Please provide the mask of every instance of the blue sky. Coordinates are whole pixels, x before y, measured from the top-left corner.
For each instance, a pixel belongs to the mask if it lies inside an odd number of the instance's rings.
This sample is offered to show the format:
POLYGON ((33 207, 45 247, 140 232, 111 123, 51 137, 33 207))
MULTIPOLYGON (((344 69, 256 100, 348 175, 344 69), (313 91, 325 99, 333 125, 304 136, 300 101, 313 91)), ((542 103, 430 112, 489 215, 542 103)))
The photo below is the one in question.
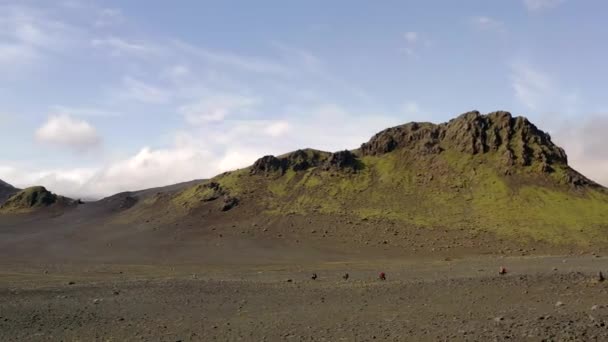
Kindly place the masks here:
POLYGON ((604 148, 604 132, 608 127, 608 106, 603 85, 608 78, 605 15, 608 4, 601 0, 417 1, 179 1, 179 5, 166 1, 0 1, 0 143, 4 146, 0 159, 0 179, 21 187, 40 184, 65 195, 96 198, 118 192, 213 176, 220 172, 245 166, 264 154, 278 154, 304 147, 334 150, 356 147, 382 128, 411 121, 443 122, 463 112, 476 109, 485 112, 504 110, 526 116, 549 133, 568 152, 572 166, 608 186, 608 152, 604 148))

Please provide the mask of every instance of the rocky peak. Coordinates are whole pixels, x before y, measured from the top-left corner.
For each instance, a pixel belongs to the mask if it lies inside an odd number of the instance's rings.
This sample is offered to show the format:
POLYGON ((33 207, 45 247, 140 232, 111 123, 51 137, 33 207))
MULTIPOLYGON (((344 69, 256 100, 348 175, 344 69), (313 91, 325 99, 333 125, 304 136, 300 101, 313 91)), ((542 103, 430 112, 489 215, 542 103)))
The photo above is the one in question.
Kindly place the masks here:
POLYGON ((509 112, 499 111, 483 115, 478 112, 474 111, 462 115, 446 123, 440 125, 444 132, 443 142, 448 143, 461 152, 472 154, 502 151, 504 158, 504 162, 509 165, 516 165, 529 166, 535 161, 542 163, 546 167, 553 163, 567 164, 567 157, 564 150, 554 144, 549 134, 540 130, 525 117, 513 117, 509 112))
POLYGON ((345 150, 331 154, 324 164, 323 169, 327 171, 356 171, 358 168, 358 164, 356 156, 352 152, 345 150))
POLYGON ((439 152, 440 132, 439 126, 431 123, 422 123, 413 122, 387 129, 378 133, 371 138, 369 142, 362 144, 361 149, 362 155, 380 155, 391 152, 396 149, 407 148, 418 150, 430 149, 437 153, 439 152))
POLYGON ((267 155, 257 160, 253 165, 250 172, 253 175, 267 175, 275 173, 283 174, 285 171, 285 165, 284 161, 276 157, 271 155, 267 155))
POLYGON ((253 175, 259 175, 284 174, 289 169, 296 171, 302 171, 314 167, 321 166, 327 160, 330 155, 329 153, 311 149, 305 149, 303 150, 299 150, 277 157, 269 155, 270 156, 265 156, 257 160, 252 167, 250 173, 253 175))
POLYGON ((377 134, 361 146, 361 154, 366 155, 381 155, 397 149, 408 149, 418 153, 429 154, 438 154, 445 150, 449 149, 468 154, 501 153, 503 162, 508 166, 517 165, 528 166, 537 160, 544 171, 551 171, 551 164, 567 164, 567 158, 565 152, 551 141, 550 135, 542 131, 524 117, 513 117, 509 112, 499 111, 483 115, 476 111, 465 113, 446 123, 439 124, 425 123, 410 123, 385 130, 377 134))

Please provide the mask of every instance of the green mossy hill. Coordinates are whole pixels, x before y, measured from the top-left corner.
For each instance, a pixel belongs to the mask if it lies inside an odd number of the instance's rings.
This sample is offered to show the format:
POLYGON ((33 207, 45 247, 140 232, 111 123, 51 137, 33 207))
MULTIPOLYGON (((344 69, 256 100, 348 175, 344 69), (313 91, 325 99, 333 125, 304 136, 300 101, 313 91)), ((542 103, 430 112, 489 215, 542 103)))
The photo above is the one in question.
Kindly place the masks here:
MULTIPOLYGON (((251 206, 268 215, 335 215, 350 220, 388 220, 400 223, 402 227, 420 227, 491 232, 509 239, 530 241, 537 240, 558 244, 608 242, 608 193, 606 189, 583 176, 568 166, 565 152, 551 141, 550 137, 523 117, 512 117, 508 112, 496 112, 485 115, 470 111, 444 124, 412 123, 387 129, 377 134, 357 150, 332 153, 310 150, 303 150, 277 157, 267 156, 260 159, 251 167, 215 177, 212 181, 240 201, 240 205, 251 206)), ((208 196, 209 190, 202 189, 185 191, 181 199, 194 205, 208 196)))
POLYGON ((58 196, 52 193, 42 186, 34 186, 36 187, 31 187, 18 192, 9 198, 0 208, 0 212, 24 212, 51 206, 58 203, 66 203, 71 201, 64 197, 58 196))

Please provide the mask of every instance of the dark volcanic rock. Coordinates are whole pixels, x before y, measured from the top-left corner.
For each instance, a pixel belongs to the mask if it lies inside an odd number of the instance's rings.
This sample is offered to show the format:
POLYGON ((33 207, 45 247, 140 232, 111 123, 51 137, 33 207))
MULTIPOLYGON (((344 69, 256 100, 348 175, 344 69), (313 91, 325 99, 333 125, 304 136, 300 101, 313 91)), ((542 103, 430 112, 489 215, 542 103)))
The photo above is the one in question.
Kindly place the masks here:
POLYGON ((378 156, 400 150, 417 157, 438 155, 447 150, 472 155, 494 154, 497 166, 505 175, 515 175, 518 168, 526 167, 530 171, 540 174, 553 173, 557 168, 565 172, 559 174, 562 182, 578 187, 588 185, 599 186, 567 166, 567 157, 563 149, 553 143, 549 134, 542 131, 524 117, 514 117, 507 111, 498 111, 483 115, 476 111, 471 111, 463 114, 445 123, 439 124, 414 122, 386 129, 376 134, 366 143, 362 144, 356 155, 348 151, 343 151, 332 154, 309 149, 300 150, 278 157, 266 156, 255 162, 250 171, 252 175, 283 175, 288 170, 300 171, 319 166, 324 170, 356 171, 361 163, 357 158, 363 156, 378 156))
POLYGON ((207 183, 200 186, 202 189, 207 189, 211 191, 206 191, 201 200, 205 202, 212 201, 216 199, 217 199, 223 195, 225 195, 225 191, 224 190, 219 183, 215 182, 209 182, 211 183, 207 183))
POLYGON ((288 170, 301 171, 320 166, 327 160, 329 153, 310 149, 300 150, 278 157, 270 156, 265 156, 257 160, 251 168, 250 174, 255 175, 273 175, 277 174, 282 175, 288 170))
POLYGON ((483 115, 476 111, 471 111, 445 123, 437 125, 430 123, 411 123, 387 129, 377 134, 361 146, 361 155, 379 155, 391 152, 397 149, 407 149, 417 153, 428 154, 437 154, 448 149, 472 155, 494 152, 500 153, 500 159, 504 166, 508 167, 517 165, 524 166, 538 165, 539 171, 546 172, 554 171, 551 165, 556 164, 567 165, 567 157, 563 149, 554 144, 548 134, 540 130, 533 124, 523 117, 513 117, 509 112, 499 111, 483 115))
POLYGON ((294 152, 289 154, 284 157, 287 167, 295 171, 300 171, 319 166, 327 157, 319 151, 311 150, 298 150, 294 152))
POLYGON ((221 209, 221 211, 228 211, 237 206, 239 202, 238 198, 226 195, 224 197, 221 209))
POLYGON ((346 170, 351 171, 355 171, 359 168, 358 165, 359 164, 356 157, 352 152, 347 150, 334 153, 327 159, 323 166, 323 170, 330 170, 341 171, 346 170))
POLYGON ((252 167, 250 173, 253 175, 266 175, 276 173, 284 174, 286 168, 286 164, 284 160, 279 159, 276 157, 271 155, 267 155, 257 160, 252 167))
POLYGON ((439 153, 441 150, 439 146, 442 131, 439 126, 431 123, 419 123, 414 122, 387 129, 375 135, 369 142, 365 143, 361 146, 361 151, 363 155, 380 155, 391 152, 396 149, 407 148, 422 152, 439 153))
POLYGON ((548 165, 555 163, 567 164, 567 157, 564 150, 554 144, 548 134, 540 130, 533 124, 523 117, 512 117, 510 113, 502 111, 495 112, 482 116, 478 111, 462 114, 457 118, 439 126, 442 131, 442 142, 450 145, 460 152, 471 154, 494 152, 502 149, 505 154, 505 163, 510 164, 518 164, 524 166, 529 166, 535 161, 539 162, 549 171, 548 165))

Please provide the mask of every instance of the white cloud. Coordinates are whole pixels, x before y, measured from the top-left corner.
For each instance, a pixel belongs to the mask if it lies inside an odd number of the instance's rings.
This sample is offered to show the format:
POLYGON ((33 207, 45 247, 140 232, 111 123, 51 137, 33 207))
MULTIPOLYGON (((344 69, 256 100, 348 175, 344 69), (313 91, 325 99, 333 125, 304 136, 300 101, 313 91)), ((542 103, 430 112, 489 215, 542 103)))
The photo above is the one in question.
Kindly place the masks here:
POLYGON ((19 44, 4 44, 0 43, 0 68, 4 66, 13 68, 18 65, 28 64, 32 62, 38 58, 38 54, 36 50, 30 46, 19 44))
POLYGON ((179 112, 185 117, 186 121, 192 124, 202 124, 221 121, 232 115, 246 112, 253 106, 259 103, 259 100, 248 96, 232 95, 209 95, 194 103, 180 107, 179 112))
POLYGON ((76 28, 49 17, 44 12, 32 7, 17 5, 0 5, 0 68, 5 66, 7 71, 11 71, 16 66, 40 61, 45 57, 51 56, 72 46, 74 42, 80 39, 81 32, 76 28))
POLYGON ((95 128, 87 122, 83 120, 73 118, 66 114, 52 115, 46 123, 37 130, 35 134, 36 138, 39 142, 68 147, 80 151, 86 150, 98 145, 101 141, 95 128))
POLYGON ((527 107, 532 110, 537 110, 542 108, 549 100, 555 96, 556 88, 553 81, 549 76, 527 64, 518 63, 513 65, 511 79, 516 98, 527 107))
POLYGON ((98 10, 97 18, 94 23, 94 26, 100 28, 117 25, 123 23, 125 19, 124 15, 120 9, 112 8, 105 8, 98 10))
POLYGON ((404 112, 408 115, 416 115, 420 114, 420 109, 419 105, 415 102, 411 101, 407 102, 406 102, 403 107, 404 112))
POLYGON ((288 122, 286 121, 278 121, 270 124, 266 127, 265 132, 269 135, 273 137, 277 137, 281 136, 285 134, 290 130, 290 126, 288 122))
POLYGON ((608 114, 598 114, 594 115, 590 115, 585 119, 578 118, 574 119, 566 119, 554 116, 548 119, 547 126, 553 128, 552 137, 557 144, 564 148, 567 153, 570 165, 588 177, 596 181, 605 186, 608 186, 608 149, 605 148, 606 136, 608 129, 608 114))
POLYGON ((539 10, 552 8, 564 2, 566 0, 523 0, 525 7, 530 11, 537 11, 539 10))
POLYGON ((417 53, 422 47, 427 48, 432 46, 431 40, 421 34, 421 33, 413 31, 409 31, 402 34, 405 41, 405 47, 401 48, 401 51, 405 52, 408 56, 413 57, 418 57, 417 53))
POLYGON ((182 52, 184 52, 201 58, 210 63, 227 66, 249 72, 270 74, 283 75, 291 74, 293 72, 289 68, 277 62, 251 56, 245 56, 228 52, 206 49, 179 41, 174 41, 174 47, 182 52))
POLYGON ((120 112, 109 110, 94 108, 78 107, 74 107, 57 105, 55 106, 51 106, 51 112, 56 115, 59 114, 67 115, 71 115, 91 117, 114 117, 122 115, 120 112))
POLYGON ((552 112, 570 113, 577 110, 580 100, 578 94, 575 90, 567 89, 563 89, 555 78, 538 68, 526 63, 515 63, 511 65, 511 85, 514 91, 515 98, 526 107, 531 110, 543 113, 552 112))
POLYGON ((416 32, 410 31, 403 34, 406 41, 407 42, 410 44, 414 44, 417 43, 419 38, 419 34, 416 32))
POLYGON ((177 64, 179 65, 174 65, 169 68, 165 71, 165 74, 171 79, 175 81, 187 76, 191 74, 191 70, 186 66, 177 64))
POLYGON ((123 78, 123 85, 125 88, 120 91, 119 97, 139 101, 144 103, 155 104, 165 103, 169 101, 171 96, 169 92, 163 89, 128 76, 123 78))
POLYGON ((146 44, 142 42, 128 41, 127 40, 115 37, 109 37, 107 38, 99 39, 99 38, 91 40, 91 46, 99 49, 103 49, 108 52, 112 56, 119 56, 131 54, 147 54, 155 52, 155 48, 146 44))
POLYGON ((477 16, 470 19, 472 23, 477 29, 483 30, 491 30, 501 32, 506 32, 505 28, 504 23, 496 19, 486 16, 477 16))

